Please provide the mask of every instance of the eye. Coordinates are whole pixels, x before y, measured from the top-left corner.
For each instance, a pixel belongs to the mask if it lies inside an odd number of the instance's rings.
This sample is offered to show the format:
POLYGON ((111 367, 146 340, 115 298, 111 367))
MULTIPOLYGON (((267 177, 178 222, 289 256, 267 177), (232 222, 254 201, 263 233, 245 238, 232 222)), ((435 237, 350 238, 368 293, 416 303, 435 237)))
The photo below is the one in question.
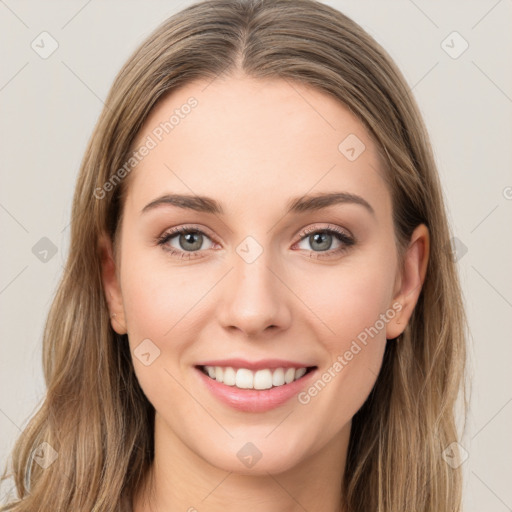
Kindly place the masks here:
POLYGON ((155 241, 173 255, 188 259, 200 256, 195 254, 193 254, 210 248, 213 244, 208 236, 204 232, 197 228, 190 226, 181 226, 179 227, 170 229, 155 241), (209 240, 211 245, 205 248, 203 244, 209 240))
MULTIPOLYGON (((311 255, 312 258, 323 258, 336 256, 342 253, 355 244, 355 239, 343 230, 336 226, 330 225, 325 228, 309 228, 300 234, 301 239, 297 244, 305 243, 309 244, 313 252, 311 255), (331 249, 333 242, 337 243, 338 247, 331 249)), ((298 247, 302 249, 311 250, 306 247, 298 247)))
MULTIPOLYGON (((212 248, 213 244, 212 239, 199 228, 192 226, 181 226, 171 229, 156 239, 156 243, 174 256, 186 259, 201 257, 201 252, 212 248), (208 247, 204 247, 204 243, 209 241, 208 247)), ((325 258, 337 256, 356 243, 355 239, 350 235, 339 227, 332 225, 328 225, 328 227, 322 228, 313 227, 307 229, 300 233, 301 240, 294 245, 308 243, 312 249, 301 247, 298 248, 313 252, 310 257, 315 258, 325 258), (339 246, 332 249, 333 242, 339 246)))

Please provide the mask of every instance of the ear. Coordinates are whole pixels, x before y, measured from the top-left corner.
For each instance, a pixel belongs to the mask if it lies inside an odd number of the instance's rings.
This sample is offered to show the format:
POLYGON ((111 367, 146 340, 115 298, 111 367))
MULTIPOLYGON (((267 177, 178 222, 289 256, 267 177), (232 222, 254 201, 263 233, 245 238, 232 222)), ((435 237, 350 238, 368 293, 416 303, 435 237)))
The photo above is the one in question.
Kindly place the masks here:
POLYGON ((103 287, 106 299, 108 304, 112 328, 119 334, 125 334, 127 333, 121 289, 115 261, 113 254, 112 242, 110 238, 107 234, 103 233, 100 237, 98 243, 101 262, 101 268, 103 287))
POLYGON ((386 339, 392 339, 396 338, 404 331, 418 300, 425 278, 429 256, 430 240, 428 228, 424 224, 420 224, 412 233, 409 245, 404 256, 403 266, 396 278, 393 302, 393 309, 398 312, 395 317, 389 321, 386 327, 386 339))

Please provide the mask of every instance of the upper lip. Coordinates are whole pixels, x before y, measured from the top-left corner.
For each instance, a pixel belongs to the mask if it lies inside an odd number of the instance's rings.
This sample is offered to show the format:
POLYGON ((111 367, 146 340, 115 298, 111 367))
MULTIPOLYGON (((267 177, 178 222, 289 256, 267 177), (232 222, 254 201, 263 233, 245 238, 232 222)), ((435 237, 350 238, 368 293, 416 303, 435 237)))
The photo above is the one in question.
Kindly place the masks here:
POLYGON ((315 365, 299 362, 280 359, 267 359, 256 361, 249 361, 238 358, 235 359, 226 359, 205 361, 197 364, 197 366, 212 366, 242 368, 253 370, 283 368, 307 368, 312 367, 315 365))

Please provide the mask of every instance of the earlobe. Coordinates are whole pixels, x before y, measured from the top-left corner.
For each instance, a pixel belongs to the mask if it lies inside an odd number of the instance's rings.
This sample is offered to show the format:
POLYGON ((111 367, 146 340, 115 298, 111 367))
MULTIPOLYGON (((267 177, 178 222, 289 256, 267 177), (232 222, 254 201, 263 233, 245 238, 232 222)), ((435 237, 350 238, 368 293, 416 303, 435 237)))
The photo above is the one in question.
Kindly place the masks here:
POLYGON ((109 314, 112 327, 118 334, 126 334, 126 328, 121 289, 116 269, 116 265, 113 253, 112 242, 108 235, 102 234, 99 239, 98 246, 101 264, 101 272, 102 280, 105 296, 109 309, 109 314))
POLYGON ((405 329, 416 305, 425 279, 428 263, 430 247, 430 240, 428 228, 424 224, 420 224, 414 231, 411 236, 411 240, 404 256, 403 267, 400 273, 397 277, 397 287, 395 295, 393 299, 393 304, 400 304, 399 310, 395 307, 398 311, 395 317, 387 324, 386 331, 386 339, 392 339, 397 338, 405 329))

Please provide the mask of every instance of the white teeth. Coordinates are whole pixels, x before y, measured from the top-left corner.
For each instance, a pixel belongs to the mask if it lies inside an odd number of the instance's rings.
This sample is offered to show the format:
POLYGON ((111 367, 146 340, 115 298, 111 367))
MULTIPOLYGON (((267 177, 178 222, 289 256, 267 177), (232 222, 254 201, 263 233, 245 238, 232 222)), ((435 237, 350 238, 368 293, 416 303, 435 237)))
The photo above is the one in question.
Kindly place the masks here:
POLYGON ((213 379, 230 386, 235 386, 241 389, 251 389, 262 390, 284 385, 292 382, 302 377, 307 371, 305 367, 296 369, 292 368, 262 369, 255 372, 244 368, 235 369, 231 367, 208 366, 204 366, 204 371, 213 379))
POLYGON ((273 372, 272 377, 272 382, 273 386, 280 386, 284 384, 285 382, 284 373, 284 369, 282 368, 278 368, 273 372))
POLYGON ((307 371, 306 368, 300 368, 296 370, 295 375, 295 380, 303 376, 306 372, 307 371))
MULTIPOLYGON (((236 382, 236 373, 233 368, 229 367, 225 368, 224 369, 223 374, 224 384, 231 386, 235 386, 236 382)), ((215 374, 214 376, 211 378, 215 378, 215 374)))
POLYGON ((258 370, 254 375, 253 388, 259 390, 264 389, 268 389, 272 387, 272 372, 268 369, 264 369, 262 370, 258 370))
POLYGON ((249 389, 253 388, 254 373, 250 370, 241 368, 237 370, 236 375, 236 387, 244 389, 249 389))
POLYGON ((294 379, 295 375, 295 369, 293 368, 287 368, 284 374, 285 383, 287 384, 291 383, 294 379))

